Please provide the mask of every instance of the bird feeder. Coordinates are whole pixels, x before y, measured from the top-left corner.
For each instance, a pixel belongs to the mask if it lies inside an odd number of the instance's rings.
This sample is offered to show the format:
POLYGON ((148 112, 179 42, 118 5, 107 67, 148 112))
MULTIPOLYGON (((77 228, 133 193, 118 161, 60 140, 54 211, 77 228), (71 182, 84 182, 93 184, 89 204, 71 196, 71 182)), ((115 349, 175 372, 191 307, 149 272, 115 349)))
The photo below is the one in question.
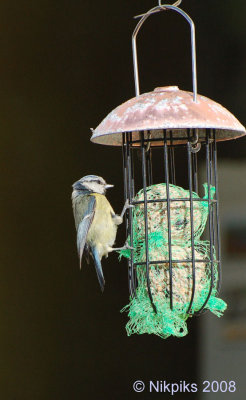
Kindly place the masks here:
POLYGON ((136 96, 113 110, 93 131, 92 142, 105 145, 122 147, 125 200, 134 206, 127 211, 126 221, 129 250, 125 250, 120 253, 128 259, 128 275, 130 298, 130 303, 126 308, 130 319, 127 325, 127 333, 153 333, 165 338, 171 335, 184 336, 187 332, 186 319, 194 315, 199 315, 208 309, 220 317, 227 305, 218 297, 221 279, 221 267, 217 164, 217 142, 234 139, 245 135, 245 128, 229 111, 214 101, 197 93, 196 53, 195 44, 195 28, 192 20, 179 6, 181 0, 172 5, 164 5, 160 4, 142 15, 133 33, 132 44, 136 96), (158 87, 152 92, 140 94, 136 38, 139 31, 146 19, 156 13, 169 10, 176 12, 186 19, 190 26, 191 32, 192 73, 193 92, 180 90, 177 86, 158 87), (187 183, 185 188, 179 186, 176 177, 176 162, 177 152, 183 163, 183 169, 187 183), (206 162, 206 180, 203 184, 203 196, 201 192, 199 155, 204 153, 206 162), (158 163, 158 174, 155 167, 158 163))

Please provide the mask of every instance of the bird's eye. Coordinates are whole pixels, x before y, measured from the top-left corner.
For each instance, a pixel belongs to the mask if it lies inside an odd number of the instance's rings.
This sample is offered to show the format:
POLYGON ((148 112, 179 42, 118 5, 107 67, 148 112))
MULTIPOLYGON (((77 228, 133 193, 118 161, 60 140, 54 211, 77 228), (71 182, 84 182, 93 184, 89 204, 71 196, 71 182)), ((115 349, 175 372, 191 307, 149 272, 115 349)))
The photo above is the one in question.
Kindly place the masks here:
POLYGON ((101 184, 101 181, 99 180, 97 180, 96 183, 101 184))

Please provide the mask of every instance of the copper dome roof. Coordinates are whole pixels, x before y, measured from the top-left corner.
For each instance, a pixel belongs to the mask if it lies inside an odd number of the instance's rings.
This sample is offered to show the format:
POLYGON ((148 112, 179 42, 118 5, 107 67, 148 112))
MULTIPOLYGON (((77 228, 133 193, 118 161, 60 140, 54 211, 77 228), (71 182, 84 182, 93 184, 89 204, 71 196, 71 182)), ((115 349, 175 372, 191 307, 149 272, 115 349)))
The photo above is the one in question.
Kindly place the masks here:
POLYGON ((98 126, 93 132, 91 139, 92 142, 108 145, 122 145, 122 132, 133 132, 133 139, 139 137, 139 131, 151 131, 151 138, 163 138, 162 129, 171 130, 174 138, 181 138, 184 134, 184 130, 195 128, 198 129, 199 139, 200 141, 204 139, 206 129, 215 129, 217 140, 225 140, 234 139, 246 134, 244 126, 226 109, 219 104, 206 97, 199 95, 197 97, 197 102, 193 102, 193 93, 180 90, 175 86, 157 88, 152 92, 142 94, 127 101, 112 111, 98 126))

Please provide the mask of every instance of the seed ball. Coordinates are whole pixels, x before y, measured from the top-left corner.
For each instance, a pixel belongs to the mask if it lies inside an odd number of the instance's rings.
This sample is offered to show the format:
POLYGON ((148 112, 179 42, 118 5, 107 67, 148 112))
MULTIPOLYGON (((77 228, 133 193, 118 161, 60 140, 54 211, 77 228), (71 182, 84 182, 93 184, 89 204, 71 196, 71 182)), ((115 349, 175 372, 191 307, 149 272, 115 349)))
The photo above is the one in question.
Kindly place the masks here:
MULTIPOLYGON (((191 248, 184 248, 177 246, 172 246, 172 283, 173 303, 181 306, 186 304, 188 305, 191 300, 193 284, 192 267, 192 262, 186 261, 192 259, 192 253, 191 248)), ((195 250, 194 254, 195 258, 195 291, 193 303, 194 307, 193 311, 198 311, 202 305, 200 299, 206 299, 210 286, 210 263, 203 251, 195 250)), ((170 299, 170 285, 169 262, 166 263, 156 264, 150 268, 149 272, 150 286, 153 297, 160 300, 170 299)), ((149 256, 150 260, 161 261, 169 261, 168 251, 161 249, 151 249, 149 256)), ((142 268, 138 273, 146 275, 145 268, 142 268)), ((143 256, 141 261, 145 261, 145 257, 143 256)), ((216 284, 216 276, 215 278, 214 287, 216 284)))
MULTIPOLYGON (((188 199, 186 200, 170 201, 170 211, 171 231, 172 243, 185 242, 189 241, 191 236, 191 226, 190 199, 190 195, 189 191, 177 186, 169 184, 169 195, 170 199, 188 199)), ((166 241, 168 237, 168 225, 167 202, 155 202, 147 204, 148 228, 148 233, 161 232, 166 241)), ((208 213, 206 203, 193 200, 193 219, 194 237, 200 237, 204 230, 208 213)), ((144 208, 144 204, 136 204, 133 211, 134 219, 134 231, 138 239, 144 238, 145 234, 144 208)), ((161 184, 153 185, 147 188, 147 200, 163 199, 167 199, 166 184, 162 183, 161 184)), ((133 200, 138 201, 144 201, 144 193, 141 189, 133 200)), ((199 196, 193 192, 193 199, 199 199, 199 196)))

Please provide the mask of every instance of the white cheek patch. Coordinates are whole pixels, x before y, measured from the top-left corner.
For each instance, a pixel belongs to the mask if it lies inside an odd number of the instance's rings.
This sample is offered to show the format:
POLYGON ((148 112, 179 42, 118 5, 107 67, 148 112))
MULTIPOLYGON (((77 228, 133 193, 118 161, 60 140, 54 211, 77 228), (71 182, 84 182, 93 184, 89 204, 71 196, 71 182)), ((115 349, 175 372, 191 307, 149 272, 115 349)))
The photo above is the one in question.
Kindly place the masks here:
POLYGON ((104 186, 99 184, 95 182, 91 182, 89 183, 85 183, 84 186, 89 190, 95 192, 95 193, 104 194, 104 186))

